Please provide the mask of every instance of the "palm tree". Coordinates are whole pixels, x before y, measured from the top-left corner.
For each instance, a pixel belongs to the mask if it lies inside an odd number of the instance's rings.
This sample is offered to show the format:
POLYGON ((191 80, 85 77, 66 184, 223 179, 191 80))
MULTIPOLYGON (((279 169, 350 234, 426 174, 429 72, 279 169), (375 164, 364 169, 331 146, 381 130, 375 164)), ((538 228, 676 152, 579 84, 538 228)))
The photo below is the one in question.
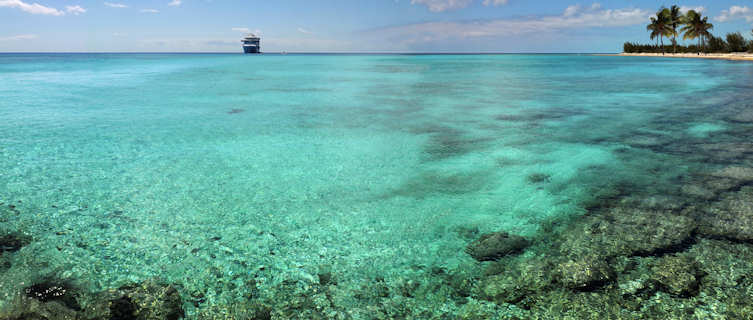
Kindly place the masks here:
POLYGON ((663 56, 664 54, 663 36, 671 36, 671 22, 669 19, 669 9, 663 8, 656 13, 656 17, 651 17, 651 23, 647 26, 647 30, 651 31, 650 38, 652 40, 658 37, 661 42, 661 48, 663 56))
POLYGON ((698 53, 700 56, 700 52, 703 47, 704 43, 704 38, 711 36, 709 32, 713 27, 712 23, 708 23, 708 17, 703 17, 697 12, 693 10, 690 10, 686 13, 684 21, 684 26, 680 29, 684 33, 683 40, 699 38, 699 49, 698 53))
POLYGON ((680 7, 676 5, 672 5, 668 12, 672 32, 673 42, 673 53, 676 54, 677 42, 676 38, 678 34, 677 29, 678 25, 682 24, 683 18, 680 11, 680 7))

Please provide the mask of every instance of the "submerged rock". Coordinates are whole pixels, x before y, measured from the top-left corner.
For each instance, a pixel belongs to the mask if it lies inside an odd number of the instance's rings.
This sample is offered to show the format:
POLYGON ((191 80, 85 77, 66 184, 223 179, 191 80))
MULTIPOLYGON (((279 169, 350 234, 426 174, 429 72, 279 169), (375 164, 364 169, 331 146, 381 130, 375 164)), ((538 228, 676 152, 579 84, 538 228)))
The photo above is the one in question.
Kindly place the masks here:
POLYGON ((469 244, 466 248, 466 252, 478 261, 491 261, 496 260, 506 255, 519 252, 530 245, 529 241, 522 236, 514 235, 504 232, 496 232, 482 235, 479 239, 469 244))
POLYGON ((81 316, 76 310, 71 309, 60 303, 56 302, 44 302, 31 298, 24 298, 15 302, 14 305, 8 307, 0 311, 0 319, 7 320, 66 320, 89 319, 105 319, 107 318, 85 317, 81 316))
POLYGON ((747 187, 740 191, 729 194, 716 203, 704 210, 699 210, 696 218, 699 223, 699 233, 707 235, 728 238, 741 241, 753 241, 753 188, 747 187))
POLYGON ((603 258, 595 256, 585 256, 574 260, 570 260, 560 263, 557 267, 557 281, 568 288, 587 291, 597 288, 615 279, 615 272, 603 258))
POLYGON ((658 283, 663 291, 674 295, 683 296, 690 296, 695 295, 698 291, 699 283, 703 273, 699 268, 696 262, 693 258, 686 256, 665 256, 659 260, 657 264, 652 269, 651 279, 658 283))
POLYGON ((134 320, 177 320, 184 317, 181 299, 175 287, 151 280, 140 283, 98 293, 85 292, 80 290, 67 281, 53 280, 44 280, 25 288, 22 294, 8 307, 8 311, 0 309, 0 319, 27 319, 56 320, 61 319, 70 320, 81 319, 134 320))
POLYGON ((0 234, 0 254, 7 252, 14 252, 19 250, 23 247, 31 243, 32 239, 31 237, 21 233, 15 232, 6 233, 0 234))
POLYGON ((527 181, 534 184, 549 182, 551 181, 551 177, 549 174, 539 173, 535 173, 527 176, 527 181))
POLYGON ((116 296, 108 301, 108 307, 111 319, 159 320, 177 320, 183 317, 184 313, 180 296, 177 290, 174 286, 153 280, 149 280, 141 283, 122 287, 108 294, 116 296))
POLYGON ((616 207, 603 214, 585 217, 561 235, 562 239, 559 249, 561 254, 575 260, 580 260, 580 257, 601 256, 606 258, 614 256, 644 256, 660 254, 674 251, 685 246, 692 241, 692 236, 695 226, 693 219, 682 215, 675 214, 670 211, 650 210, 625 207, 616 207))
POLYGON ((749 123, 753 123, 753 109, 749 108, 745 110, 729 117, 729 120, 736 122, 749 123))
POLYGON ((43 281, 25 288, 24 291, 26 297, 35 299, 41 302, 47 302, 56 301, 73 310, 80 310, 80 306, 77 300, 78 294, 71 284, 65 281, 43 281))
POLYGON ((753 168, 749 167, 735 166, 731 166, 715 171, 710 175, 723 178, 728 178, 737 180, 747 182, 753 181, 753 168))
POLYGON ((496 273, 481 280, 478 286, 478 294, 482 299, 499 303, 516 303, 522 300, 527 296, 543 290, 549 286, 552 282, 553 276, 552 271, 553 267, 548 258, 520 258, 490 266, 496 273))
POLYGON ((739 188, 741 186, 753 182, 753 168, 740 166, 730 166, 712 172, 701 174, 697 174, 691 177, 687 183, 681 189, 682 193, 693 198, 705 200, 712 200, 717 198, 722 193, 739 188))
POLYGON ((741 158, 753 154, 753 143, 749 142, 722 142, 718 143, 710 143, 695 145, 687 153, 698 154, 713 160, 728 162, 738 163, 741 158))

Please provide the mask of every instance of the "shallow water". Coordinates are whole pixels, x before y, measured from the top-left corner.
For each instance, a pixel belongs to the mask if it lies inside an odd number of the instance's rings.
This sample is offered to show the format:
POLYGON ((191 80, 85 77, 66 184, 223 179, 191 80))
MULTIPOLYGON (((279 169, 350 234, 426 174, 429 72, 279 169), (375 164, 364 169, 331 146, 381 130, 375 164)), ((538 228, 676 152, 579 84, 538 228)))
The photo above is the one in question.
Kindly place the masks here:
MULTIPOLYGON (((348 55, 68 54, 1 54, 0 65, 0 198, 3 224, 32 236, 35 241, 12 255, 10 270, 0 277, 0 309, 24 284, 49 275, 78 281, 89 291, 99 291, 156 277, 180 286, 188 318, 197 318, 202 309, 243 302, 247 297, 250 278, 261 288, 271 288, 285 281, 315 282, 322 269, 331 270, 341 288, 358 288, 369 279, 410 279, 431 268, 455 269, 477 264, 462 250, 480 234, 499 230, 534 238, 555 221, 568 221, 588 213, 596 204, 616 197, 679 194, 683 179, 697 171, 721 168, 728 164, 753 165, 749 157, 718 159, 719 151, 699 152, 698 145, 743 142, 750 138, 751 123, 734 119, 753 99, 753 64, 709 60, 563 55, 482 55, 474 56, 348 55)), ((342 298, 341 305, 359 305, 357 298, 342 298)))

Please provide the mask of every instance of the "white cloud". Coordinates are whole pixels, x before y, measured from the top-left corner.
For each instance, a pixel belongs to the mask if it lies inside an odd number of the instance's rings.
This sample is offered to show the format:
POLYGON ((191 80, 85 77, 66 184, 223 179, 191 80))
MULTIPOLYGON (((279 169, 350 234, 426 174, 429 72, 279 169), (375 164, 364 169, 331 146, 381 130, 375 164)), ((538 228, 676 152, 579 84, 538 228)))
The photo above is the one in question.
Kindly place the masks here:
POLYGON ((0 7, 5 7, 16 8, 29 13, 34 14, 61 16, 65 14, 63 11, 54 8, 41 5, 37 3, 31 3, 33 4, 26 3, 20 0, 0 0, 0 7))
POLYGON ((297 27, 297 31, 301 33, 308 34, 313 34, 313 32, 309 30, 299 27, 298 29, 297 27))
POLYGON ((577 14, 580 9, 580 6, 578 5, 571 5, 566 8, 563 14, 563 16, 568 17, 577 14))
POLYGON ((153 9, 141 9, 140 12, 145 13, 159 13, 159 10, 153 9))
POLYGON ((483 3, 483 5, 487 6, 491 5, 496 6, 508 4, 509 0, 484 0, 483 3))
POLYGON ((33 34, 23 34, 21 35, 12 36, 6 37, 0 37, 0 41, 10 41, 25 40, 36 39, 37 37, 37 35, 33 34))
POLYGON ((116 3, 104 2, 104 5, 109 7, 116 8, 127 8, 128 6, 124 4, 118 3, 116 3))
POLYGON ((168 6, 180 6, 182 4, 182 0, 172 0, 169 4, 168 2, 168 6))
MULTIPOLYGON (((449 10, 459 9, 464 8, 470 5, 474 0, 411 0, 411 4, 416 4, 425 5, 430 11, 435 12, 441 12, 449 10)), ((482 3, 485 6, 495 6, 506 5, 510 0, 483 0, 482 3)))
POLYGON ((245 27, 235 27, 231 30, 243 33, 251 33, 250 29, 245 27))
POLYGON ((634 8, 612 9, 603 9, 598 4, 586 7, 576 6, 569 6, 561 15, 551 16, 537 16, 526 18, 460 22, 432 22, 386 28, 375 30, 374 35, 380 37, 387 37, 389 41, 397 41, 409 45, 434 42, 439 40, 454 39, 467 39, 487 37, 497 37, 516 36, 525 34, 548 33, 566 29, 576 29, 600 27, 620 27, 641 24, 645 24, 651 12, 647 10, 634 8))
POLYGON ((66 6, 66 12, 70 13, 74 15, 77 15, 85 13, 87 10, 78 5, 74 5, 76 6, 66 6))
POLYGON ((727 10, 723 10, 721 14, 714 19, 720 22, 724 22, 736 20, 743 19, 749 22, 753 23, 753 9, 746 6, 732 6, 727 10))
POLYGON ((418 4, 427 6, 430 11, 435 12, 441 12, 454 9, 458 9, 467 7, 473 0, 411 0, 411 4, 418 4))
POLYGON ((685 6, 681 6, 680 8, 680 12, 685 15, 688 11, 693 10, 699 13, 706 11, 706 9, 704 6, 690 7, 685 6))

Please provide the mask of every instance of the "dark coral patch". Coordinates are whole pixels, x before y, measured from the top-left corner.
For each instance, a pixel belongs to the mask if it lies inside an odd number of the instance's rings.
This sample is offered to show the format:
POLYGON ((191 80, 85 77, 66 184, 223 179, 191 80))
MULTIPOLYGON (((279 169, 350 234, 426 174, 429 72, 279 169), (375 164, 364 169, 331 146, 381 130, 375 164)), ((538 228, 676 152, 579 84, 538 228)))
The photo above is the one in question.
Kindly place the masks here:
POLYGON ((71 284, 65 281, 55 281, 50 280, 37 283, 24 289, 25 295, 30 298, 38 300, 42 302, 58 301, 67 307, 74 310, 79 310, 81 309, 76 297, 77 293, 71 284))
POLYGON ((109 309, 110 311, 110 320, 128 320, 136 318, 136 305, 132 302, 130 298, 126 297, 121 297, 111 301, 109 309))
POLYGON ((551 176, 547 174, 541 173, 535 173, 527 176, 527 181, 533 184, 545 183, 551 181, 551 176))
POLYGON ((455 195, 459 195, 481 191, 488 185, 490 175, 486 172, 481 171, 477 172, 448 174, 436 171, 428 171, 409 179, 390 194, 390 196, 404 196, 422 199, 429 196, 438 194, 455 195))
POLYGON ((31 243, 32 239, 31 237, 23 234, 14 232, 0 235, 0 254, 7 252, 14 252, 19 250, 23 247, 31 243))

